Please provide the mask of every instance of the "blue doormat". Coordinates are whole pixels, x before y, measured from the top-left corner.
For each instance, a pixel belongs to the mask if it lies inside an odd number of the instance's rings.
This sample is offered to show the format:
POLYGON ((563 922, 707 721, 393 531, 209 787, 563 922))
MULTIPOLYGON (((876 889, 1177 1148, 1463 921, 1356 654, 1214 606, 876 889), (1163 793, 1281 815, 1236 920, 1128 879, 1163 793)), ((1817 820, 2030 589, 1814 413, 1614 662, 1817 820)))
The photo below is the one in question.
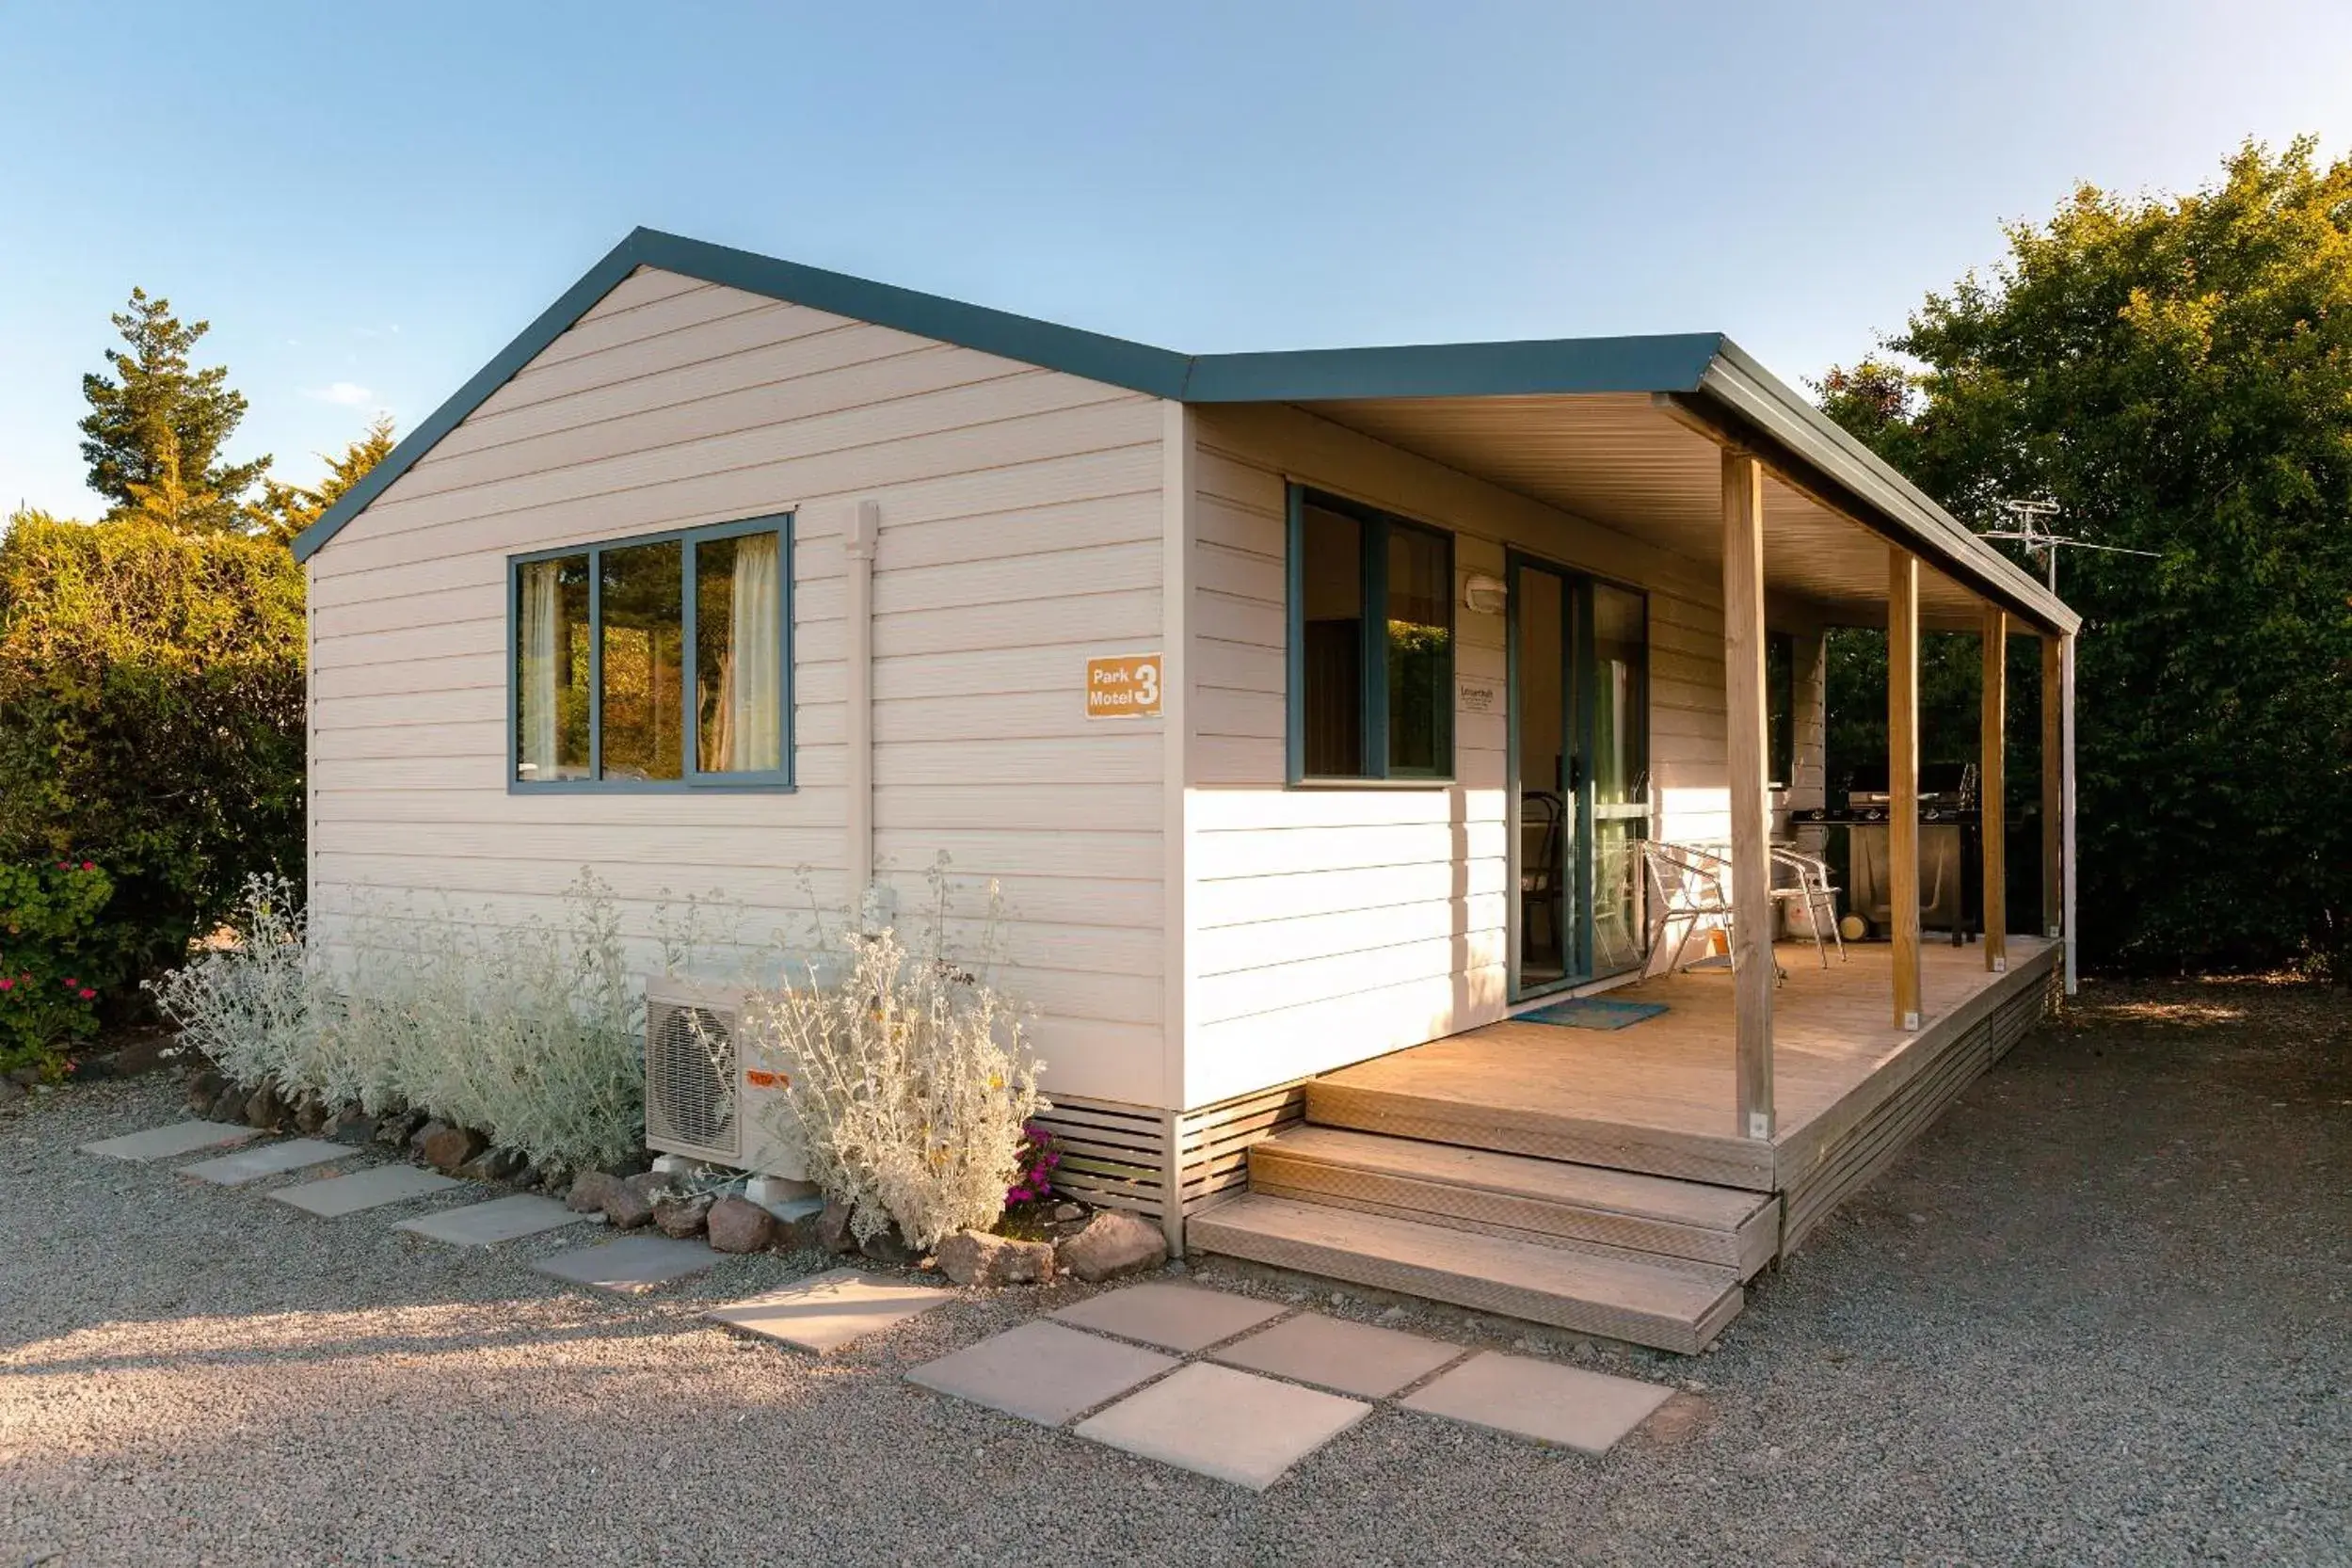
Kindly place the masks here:
POLYGON ((1665 1003, 1615 1000, 1600 996, 1564 1000, 1517 1015, 1512 1021, 1545 1023, 1575 1028, 1615 1032, 1669 1010, 1665 1003))

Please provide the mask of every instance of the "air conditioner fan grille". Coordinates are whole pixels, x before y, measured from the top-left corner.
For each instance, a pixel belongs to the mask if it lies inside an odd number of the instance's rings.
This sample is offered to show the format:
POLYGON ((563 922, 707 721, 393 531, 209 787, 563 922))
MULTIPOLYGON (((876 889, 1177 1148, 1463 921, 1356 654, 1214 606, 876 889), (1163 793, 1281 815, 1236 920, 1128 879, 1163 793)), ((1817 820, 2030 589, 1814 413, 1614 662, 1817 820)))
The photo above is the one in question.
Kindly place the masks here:
POLYGON ((737 1064, 732 1017, 709 1007, 653 1000, 648 1006, 647 1071, 648 1133, 654 1142, 688 1144, 720 1153, 737 1153, 739 1136, 735 1090, 737 1064))

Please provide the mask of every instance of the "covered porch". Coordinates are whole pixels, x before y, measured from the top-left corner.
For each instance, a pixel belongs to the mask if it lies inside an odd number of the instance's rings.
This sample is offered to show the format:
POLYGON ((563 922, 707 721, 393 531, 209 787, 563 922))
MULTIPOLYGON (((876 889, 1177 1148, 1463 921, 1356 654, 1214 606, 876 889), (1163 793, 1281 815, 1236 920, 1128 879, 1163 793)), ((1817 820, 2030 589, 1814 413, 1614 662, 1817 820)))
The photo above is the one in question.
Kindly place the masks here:
MULTIPOLYGON (((1466 699, 1455 721, 1475 741, 1451 786, 1464 822, 1498 808, 1504 882, 1496 932, 1477 924, 1478 840, 1456 844, 1455 988, 1428 1020, 1365 1000, 1349 1022, 1402 1048, 1354 1048, 1304 1082, 1303 1121, 1250 1149, 1247 1197, 1203 1212, 1191 1227, 1202 1248, 1674 1349, 1698 1350, 1739 1309, 1745 1283, 1881 1169, 2029 1027, 2072 977, 2072 611, 1725 340, 1527 344, 1525 357, 1466 369, 1418 349, 1340 357, 1294 384, 1289 409, 1471 479, 1500 539, 1458 536, 1461 602, 1500 623, 1465 629, 1461 652, 1502 667, 1500 712, 1466 699), (1821 964, 1812 940, 1784 943, 1775 872, 1796 844, 1786 808, 1846 808, 1846 780, 1827 778, 1820 748, 1775 741, 1767 664, 1775 638, 1810 639, 1816 684, 1830 630, 1885 632, 1884 781, 1872 793, 1883 881, 1869 907, 1871 936, 1821 964), (1983 649, 1977 788, 1965 802, 1921 798, 1920 642, 1925 632, 1971 632, 1983 649), (2013 910, 2008 893, 2008 648, 2017 637, 2041 644, 2040 777, 2024 790, 2042 816, 2040 907, 2013 910), (1644 977, 1660 949, 1625 867, 1647 858, 1627 841, 1684 846, 1710 867, 1713 965, 1644 977), (1981 906, 1954 918, 1975 939, 1923 941, 1922 827, 1950 828, 1956 814, 1982 819, 1960 840, 1981 906), (1530 1020, 1521 1015, 1595 991, 1664 1010, 1613 1033, 1530 1020), (1561 632, 1539 639, 1520 564, 1531 558, 1587 584, 1561 632), (1595 610, 1606 584, 1649 596, 1638 638, 1595 610), (1582 693, 1541 736, 1522 721, 1553 711, 1555 688, 1582 693), (1561 648, 1559 688, 1536 685, 1561 648), (1637 693, 1647 721, 1624 724, 1637 693)), ((1208 425, 1223 451, 1262 450, 1294 476, 1321 450, 1348 455, 1331 488, 1360 491, 1386 459, 1259 413, 1208 425)))
MULTIPOLYGON (((1647 546, 1704 572, 1720 622, 1706 628, 1653 600, 1640 685, 1648 732, 1583 738, 1592 757, 1532 755, 1521 731, 1528 664, 1518 574, 1501 584, 1510 634, 1504 807, 1512 887, 1527 887, 1529 804, 1566 776, 1570 838, 1586 841, 1580 893, 1584 973, 1532 972, 1527 938, 1535 919, 1524 891, 1506 909, 1507 1010, 1604 985, 1622 998, 1672 996, 1670 1033, 1691 1053, 1686 1073, 1628 1041, 1625 1075, 1613 1080, 1608 1047, 1564 1053, 1540 1091, 1612 1107, 1664 1098, 1675 1119, 1660 1128, 1750 1146, 1728 1163, 1769 1175, 1827 1110, 1823 1061, 1842 1063, 1835 1096, 1865 1088, 1861 1064, 1899 1062, 1902 1045, 1946 1036, 2015 968, 2073 979, 2073 612, 1724 338, 1545 344, 1543 375, 1515 363, 1489 389, 1409 396, 1432 375, 1418 350, 1374 351, 1293 408, 1647 546), (1817 684, 1826 633, 1841 627, 1885 632, 1882 894, 1871 936, 1821 976, 1810 947, 1775 964, 1787 850, 1820 849, 1791 832, 1788 808, 1843 808, 1846 780, 1826 777, 1817 706, 1792 759, 1776 759, 1768 647, 1793 631, 1809 639, 1817 684), (1921 794, 1921 643, 1929 632, 1974 633, 1982 648, 1977 774, 1964 879, 1978 891, 1967 946, 1923 941, 1922 808, 1954 803, 1921 794), (1637 950, 1646 888, 1624 891, 1627 836, 1610 819, 1632 819, 1631 836, 1689 845, 1720 867, 1720 907, 1706 916, 1730 971, 1640 981, 1607 970, 1603 905, 1617 913, 1618 952, 1655 968, 1655 924, 1637 950), (2021 794, 2037 798, 2041 830, 2039 909, 2011 908, 2008 649, 2020 638, 2040 644, 2040 776, 2021 794), (1617 796, 1594 792, 1593 776, 1636 781, 1617 796)), ((1653 583, 1608 561, 1608 546, 1538 537, 1512 544, 1640 589, 1653 583)), ((1340 1077, 1444 1059, 1519 1028, 1506 1020, 1340 1072, 1340 1077)))

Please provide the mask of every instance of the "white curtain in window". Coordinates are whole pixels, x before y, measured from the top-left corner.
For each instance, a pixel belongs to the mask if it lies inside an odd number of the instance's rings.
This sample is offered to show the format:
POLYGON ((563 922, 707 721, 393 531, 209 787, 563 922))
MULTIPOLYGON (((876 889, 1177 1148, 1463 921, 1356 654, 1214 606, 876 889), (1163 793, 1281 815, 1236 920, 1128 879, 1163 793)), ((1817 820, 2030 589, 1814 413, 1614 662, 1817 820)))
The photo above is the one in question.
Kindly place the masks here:
POLYGON ((734 772, 771 772, 781 768, 781 603, 778 536, 766 534, 743 536, 735 545, 730 611, 732 641, 726 683, 727 767, 734 772))
POLYGON ((525 780, 548 780, 557 777, 558 639, 561 628, 559 584, 562 562, 552 561, 526 563, 521 569, 520 620, 519 655, 520 740, 519 776, 525 780))

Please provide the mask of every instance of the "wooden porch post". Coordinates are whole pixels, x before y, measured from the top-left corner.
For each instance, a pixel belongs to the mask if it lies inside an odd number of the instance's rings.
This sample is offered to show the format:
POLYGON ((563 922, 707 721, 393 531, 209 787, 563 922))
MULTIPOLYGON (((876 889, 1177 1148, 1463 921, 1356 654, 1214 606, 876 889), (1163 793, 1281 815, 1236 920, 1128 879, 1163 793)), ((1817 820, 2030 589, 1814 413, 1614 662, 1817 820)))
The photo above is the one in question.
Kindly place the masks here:
POLYGON ((2059 641, 2062 753, 2062 920, 2065 995, 2077 995, 2078 901, 2078 844, 2076 824, 2077 780, 2075 703, 2076 675, 2074 634, 2064 634, 2059 641))
POLYGON ((2042 898, 2042 928, 2045 938, 2057 941, 2063 935, 2061 894, 2062 822, 2062 744, 2061 638, 2055 632, 2040 638, 2041 739, 2040 785, 2042 898))
POLYGON ((1732 937, 1735 999, 1736 1127, 1741 1137, 1769 1141, 1775 1129, 1772 1052, 1772 1004, 1776 972, 1772 948, 1767 779, 1766 631, 1763 585, 1763 499, 1761 465, 1753 456, 1726 449, 1721 459, 1724 638, 1732 876, 1732 937))
POLYGON ((1887 649, 1888 670, 1889 874, 1894 1017, 1899 1029, 1915 1032, 1922 1023, 1920 934, 1921 929, 1918 774, 1918 685, 1919 674, 1918 564, 1912 555, 1898 548, 1891 550, 1887 649))
POLYGON ((1986 968, 1994 973, 2007 971, 2006 827, 2006 613, 1996 605, 1986 605, 1983 618, 1980 762, 1980 834, 1982 859, 1981 894, 1986 968))

